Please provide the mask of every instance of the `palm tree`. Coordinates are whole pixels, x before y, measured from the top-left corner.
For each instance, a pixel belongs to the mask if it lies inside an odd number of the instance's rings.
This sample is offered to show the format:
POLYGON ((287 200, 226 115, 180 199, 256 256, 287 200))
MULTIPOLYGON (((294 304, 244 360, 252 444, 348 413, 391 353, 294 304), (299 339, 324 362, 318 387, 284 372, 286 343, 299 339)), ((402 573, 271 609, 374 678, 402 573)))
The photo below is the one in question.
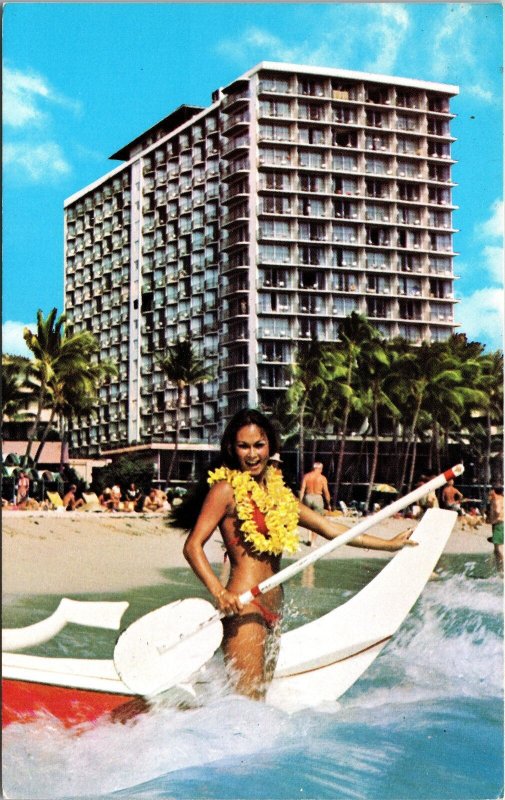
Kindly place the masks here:
POLYGON ((336 469, 333 501, 336 502, 339 492, 342 475, 349 419, 352 409, 357 410, 361 404, 355 380, 355 376, 361 351, 367 348, 369 343, 378 337, 378 333, 365 317, 353 311, 349 316, 342 321, 339 328, 339 341, 337 345, 333 369, 333 378, 330 389, 335 393, 335 399, 340 407, 339 422, 339 450, 336 469))
POLYGON ((185 339, 178 339, 174 345, 170 346, 164 355, 156 358, 157 362, 164 374, 169 384, 175 385, 177 390, 175 410, 175 422, 174 449, 168 471, 166 481, 170 480, 178 454, 181 411, 186 387, 196 386, 212 379, 213 376, 204 364, 203 360, 196 355, 190 341, 185 339))
POLYGON ((60 467, 64 462, 65 446, 73 420, 91 416, 95 413, 99 390, 105 381, 117 374, 117 367, 109 360, 99 361, 90 361, 98 348, 97 342, 88 352, 84 351, 81 356, 69 364, 65 364, 55 372, 48 385, 48 394, 51 407, 51 417, 45 429, 35 456, 37 462, 52 423, 56 417, 59 419, 61 444, 60 467))
POLYGON ((367 395, 370 412, 370 419, 374 441, 372 462, 368 479, 368 484, 365 502, 368 508, 376 476, 379 454, 380 436, 380 411, 384 410, 394 417, 399 415, 398 409, 386 391, 391 365, 395 352, 393 348, 388 347, 388 344, 377 331, 361 350, 358 361, 359 376, 363 384, 363 388, 367 395))
POLYGON ((309 418, 313 424, 318 418, 318 403, 321 399, 324 392, 324 382, 321 372, 321 365, 324 351, 324 347, 314 336, 309 345, 300 347, 297 353, 295 362, 291 368, 293 379, 287 393, 287 399, 291 410, 296 414, 298 421, 298 479, 302 481, 304 467, 306 426, 309 418))
POLYGON ((26 406, 34 391, 34 385, 30 381, 30 360, 21 356, 12 356, 7 354, 3 357, 2 370, 2 417, 0 425, 0 436, 3 435, 3 429, 4 417, 13 420, 24 421, 32 415, 26 410, 26 406))
POLYGON ((35 334, 27 326, 24 330, 24 340, 34 356, 31 363, 32 371, 38 380, 37 407, 33 424, 29 433, 25 460, 29 458, 42 416, 42 412, 46 407, 51 409, 50 420, 44 431, 35 459, 37 461, 53 421, 63 403, 62 397, 72 380, 72 375, 81 377, 78 382, 82 392, 86 388, 81 378, 87 372, 90 380, 94 369, 92 359, 98 352, 99 346, 94 336, 87 331, 75 333, 65 326, 66 316, 62 313, 57 319, 57 309, 53 308, 46 319, 40 309, 37 313, 37 329, 35 334))

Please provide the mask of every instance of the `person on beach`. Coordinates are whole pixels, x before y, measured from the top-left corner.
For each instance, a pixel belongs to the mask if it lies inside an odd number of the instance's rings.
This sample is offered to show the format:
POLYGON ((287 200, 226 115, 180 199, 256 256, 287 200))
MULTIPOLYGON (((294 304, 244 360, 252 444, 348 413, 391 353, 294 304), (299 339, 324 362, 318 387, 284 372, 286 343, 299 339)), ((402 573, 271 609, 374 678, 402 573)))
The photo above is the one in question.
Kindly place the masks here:
POLYGON ((25 471, 20 471, 17 485, 16 504, 19 506, 25 504, 28 499, 29 495, 30 485, 30 479, 25 471))
POLYGON ((503 487, 495 487, 490 490, 488 497, 489 504, 487 517, 487 521, 492 527, 492 536, 488 539, 494 546, 495 559, 498 570, 503 573, 503 556, 504 534, 504 508, 503 487))
POLYGON ((76 499, 77 486, 73 483, 63 498, 63 504, 64 508, 68 511, 72 511, 77 509, 84 505, 84 501, 82 498, 76 499))
MULTIPOLYGON (((237 691, 254 699, 263 699, 274 672, 278 649, 283 593, 281 585, 244 606, 239 599, 240 594, 280 571, 281 556, 295 554, 299 544, 297 529, 300 525, 330 540, 349 529, 333 523, 298 501, 294 495, 285 485, 281 474, 268 465, 270 454, 278 451, 277 435, 270 421, 257 410, 246 409, 237 413, 228 424, 221 440, 221 467, 209 472, 208 482, 210 486, 194 526, 184 544, 184 555, 193 570, 214 598, 216 606, 225 616, 223 620, 224 633, 223 650, 229 673, 237 691), (230 575, 226 586, 222 585, 207 559, 204 548, 217 526, 220 530, 230 564, 230 575)), ((349 544, 359 547, 389 551, 394 551, 415 543, 410 541, 411 529, 388 541, 365 533, 349 544)))
MULTIPOLYGON (((329 511, 331 511, 331 499, 327 480, 323 473, 323 464, 320 462, 314 462, 312 470, 304 475, 301 486, 299 496, 301 502, 309 508, 323 515, 326 503, 329 511)), ((315 539, 314 534, 310 533, 309 539, 306 543, 311 547, 314 543, 315 539)))
POLYGON ((465 514, 460 504, 463 499, 463 495, 454 485, 454 480, 450 479, 444 488, 442 494, 442 505, 444 509, 456 511, 460 517, 465 514))

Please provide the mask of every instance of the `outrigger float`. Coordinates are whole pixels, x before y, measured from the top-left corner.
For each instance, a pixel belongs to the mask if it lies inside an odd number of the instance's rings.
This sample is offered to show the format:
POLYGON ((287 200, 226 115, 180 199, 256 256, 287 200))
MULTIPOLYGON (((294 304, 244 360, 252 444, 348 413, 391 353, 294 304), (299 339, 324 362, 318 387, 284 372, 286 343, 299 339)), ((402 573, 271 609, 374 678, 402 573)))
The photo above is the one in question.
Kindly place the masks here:
MULTIPOLYGON (((118 630, 128 602, 84 602, 63 598, 55 612, 47 619, 24 628, 2 630, 3 709, 3 727, 16 722, 32 721, 43 713, 51 715, 70 728, 111 715, 113 719, 126 720, 156 697, 167 703, 196 704, 207 680, 204 666, 219 646, 222 634, 220 616, 211 604, 199 598, 191 598, 166 605, 138 619, 120 635, 111 659, 54 658, 15 652, 48 642, 68 623, 118 630)), ((456 512, 430 508, 411 537, 419 546, 403 548, 387 563, 376 577, 351 599, 318 619, 282 634, 278 662, 266 699, 266 703, 290 713, 334 701, 351 687, 376 658, 397 630, 420 595, 443 551, 457 518, 456 512)), ((441 485, 451 477, 461 474, 464 468, 457 466, 354 526, 345 533, 291 564, 240 599, 264 593, 387 517, 415 502, 426 492, 441 485)))

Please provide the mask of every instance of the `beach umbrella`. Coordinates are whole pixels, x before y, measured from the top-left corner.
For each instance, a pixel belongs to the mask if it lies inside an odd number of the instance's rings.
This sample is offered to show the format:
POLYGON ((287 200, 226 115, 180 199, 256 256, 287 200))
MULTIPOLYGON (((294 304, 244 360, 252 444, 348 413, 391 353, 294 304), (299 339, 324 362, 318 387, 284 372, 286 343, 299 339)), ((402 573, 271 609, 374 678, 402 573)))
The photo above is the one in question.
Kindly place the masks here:
POLYGON ((398 493, 398 490, 394 487, 388 484, 382 483, 377 484, 373 484, 372 490, 379 493, 394 494, 398 493))

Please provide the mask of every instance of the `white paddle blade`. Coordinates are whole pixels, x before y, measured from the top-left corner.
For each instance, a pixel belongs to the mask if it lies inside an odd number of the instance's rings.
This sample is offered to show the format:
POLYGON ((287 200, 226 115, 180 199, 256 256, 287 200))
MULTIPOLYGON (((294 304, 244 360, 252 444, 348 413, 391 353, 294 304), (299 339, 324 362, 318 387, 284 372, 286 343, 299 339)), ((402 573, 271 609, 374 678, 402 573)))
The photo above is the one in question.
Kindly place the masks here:
POLYGON ((154 695, 188 679, 210 659, 221 643, 223 630, 218 613, 212 604, 200 598, 189 598, 172 603, 155 610, 137 620, 122 633, 117 642, 114 653, 114 665, 121 679, 132 691, 145 696, 154 695))

